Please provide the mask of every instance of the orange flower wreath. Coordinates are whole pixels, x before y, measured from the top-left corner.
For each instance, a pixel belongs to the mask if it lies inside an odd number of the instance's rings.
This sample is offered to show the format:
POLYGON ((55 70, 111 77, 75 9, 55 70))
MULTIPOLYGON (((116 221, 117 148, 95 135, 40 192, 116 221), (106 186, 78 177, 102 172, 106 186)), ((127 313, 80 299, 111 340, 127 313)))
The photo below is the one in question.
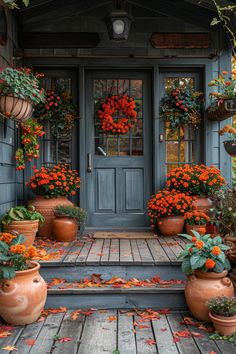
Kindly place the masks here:
POLYGON ((107 96, 104 101, 101 102, 97 113, 100 120, 100 129, 108 133, 115 134, 124 134, 128 132, 130 128, 134 127, 134 125, 137 121, 136 116, 137 118, 136 104, 133 98, 128 96, 124 94, 119 96, 118 95, 114 96, 107 96), (125 116, 121 118, 117 118, 114 122, 113 116, 117 113, 119 113, 125 116))

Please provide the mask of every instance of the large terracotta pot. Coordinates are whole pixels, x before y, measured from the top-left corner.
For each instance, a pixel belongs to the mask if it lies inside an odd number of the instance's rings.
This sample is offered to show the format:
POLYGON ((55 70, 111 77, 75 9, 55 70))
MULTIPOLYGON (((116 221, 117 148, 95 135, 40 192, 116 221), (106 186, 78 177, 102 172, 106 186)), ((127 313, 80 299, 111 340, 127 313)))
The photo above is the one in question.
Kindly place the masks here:
POLYGON ((30 262, 31 269, 21 271, 17 271, 15 277, 10 280, 7 279, 0 282, 0 315, 7 323, 15 325, 23 325, 32 323, 38 319, 46 301, 47 291, 47 287, 45 282, 39 273, 40 265, 36 262, 30 262))
POLYGON ((57 241, 62 242, 69 242, 75 240, 77 236, 78 228, 78 224, 76 220, 75 219, 64 216, 56 216, 56 217, 53 221, 53 234, 57 241))
POLYGON ((177 216, 172 216, 162 217, 158 218, 158 226, 160 233, 164 236, 170 237, 171 236, 175 236, 183 232, 185 220, 183 216, 181 215, 177 216))
POLYGON ((4 231, 10 233, 14 231, 19 232, 17 233, 22 234, 25 236, 25 240, 23 243, 26 247, 33 245, 35 238, 37 232, 39 227, 39 220, 33 220, 35 221, 27 220, 23 220, 21 221, 12 221, 11 224, 7 225, 3 225, 4 231))
POLYGON ((230 248, 226 253, 228 258, 235 264, 236 264, 236 237, 233 236, 229 234, 227 234, 224 238, 224 243, 230 247, 230 248))
POLYGON ((199 232, 202 236, 203 235, 206 233, 201 231, 205 229, 206 232, 206 224, 200 225, 192 225, 186 224, 186 233, 189 235, 194 236, 192 232, 192 230, 199 232))
POLYGON ((232 297, 234 296, 234 289, 231 280, 227 276, 227 272, 226 270, 220 273, 212 272, 205 272, 200 270, 196 270, 194 274, 189 276, 185 289, 185 298, 190 310, 194 316, 199 320, 206 321, 210 320, 208 307, 207 302, 213 297, 225 295, 225 296, 232 297))
POLYGON ((31 116, 32 112, 32 103, 29 101, 25 100, 9 95, 6 96, 1 96, 0 99, 0 110, 1 112, 4 116, 16 119, 18 121, 24 122, 25 121, 31 116))
POLYGON ((52 228, 52 222, 55 218, 54 212, 54 208, 58 205, 74 205, 65 196, 61 196, 56 198, 44 198, 44 196, 36 196, 35 200, 30 204, 34 205, 35 209, 43 215, 45 219, 45 221, 42 226, 39 227, 39 233, 40 237, 47 239, 49 238, 53 239, 52 228))
POLYGON ((236 315, 231 317, 226 317, 217 315, 210 313, 209 312, 209 316, 214 325, 216 331, 220 334, 224 336, 229 336, 233 335, 236 331, 236 315))
POLYGON ((213 206, 213 201, 207 196, 194 196, 194 199, 192 205, 199 210, 204 212, 208 212, 213 206))

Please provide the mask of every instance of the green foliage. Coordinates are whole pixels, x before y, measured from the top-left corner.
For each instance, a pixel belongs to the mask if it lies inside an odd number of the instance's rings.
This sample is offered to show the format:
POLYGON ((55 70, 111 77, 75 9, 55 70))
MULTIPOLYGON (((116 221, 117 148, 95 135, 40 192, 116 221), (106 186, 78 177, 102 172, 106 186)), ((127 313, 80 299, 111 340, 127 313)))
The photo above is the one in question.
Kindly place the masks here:
POLYGON ((217 315, 221 316, 230 317, 236 315, 236 298, 232 298, 224 296, 220 296, 212 298, 208 301, 208 307, 211 313, 217 315))
MULTIPOLYGON (((20 1, 14 0, 4 0, 4 1, 10 9, 18 9, 20 8, 18 2, 20 1)), ((21 2, 25 5, 23 6, 27 7, 29 6, 30 0, 21 0, 21 2)))
POLYGON ((15 97, 32 102, 33 104, 37 104, 44 101, 44 91, 40 89, 39 84, 39 78, 43 74, 38 74, 34 75, 29 68, 21 68, 15 69, 8 67, 0 71, 0 95, 12 95, 15 97))
POLYGON ((34 207, 31 204, 31 206, 27 208, 23 206, 19 206, 12 208, 9 209, 2 219, 2 224, 6 225, 10 224, 14 221, 19 221, 28 220, 35 221, 33 220, 38 220, 42 223, 44 222, 44 218, 40 213, 36 211, 34 207))
POLYGON ((213 333, 209 335, 209 339, 214 340, 223 340, 228 341, 232 343, 236 343, 236 331, 233 335, 229 336, 223 336, 216 332, 213 333))
POLYGON ((223 234, 229 234, 232 236, 236 237, 236 212, 235 208, 236 204, 235 197, 236 199, 236 192, 233 187, 233 189, 226 187, 228 188, 223 188, 215 193, 214 195, 215 203, 215 209, 213 209, 213 210, 215 214, 215 219, 219 222, 220 228, 220 232, 223 234))
POLYGON ((219 236, 212 238, 210 234, 202 236, 196 231, 192 230, 193 237, 189 235, 185 234, 181 234, 180 236, 184 237, 191 242, 186 244, 184 251, 179 255, 179 258, 182 259, 182 271, 186 274, 192 274, 196 270, 220 272, 231 268, 230 264, 224 252, 230 249, 230 247, 222 243, 221 237, 219 236))
POLYGON ((87 214, 85 210, 81 208, 76 206, 66 205, 58 205, 54 208, 54 212, 56 216, 64 216, 75 219, 80 224, 84 223, 87 217, 87 214))

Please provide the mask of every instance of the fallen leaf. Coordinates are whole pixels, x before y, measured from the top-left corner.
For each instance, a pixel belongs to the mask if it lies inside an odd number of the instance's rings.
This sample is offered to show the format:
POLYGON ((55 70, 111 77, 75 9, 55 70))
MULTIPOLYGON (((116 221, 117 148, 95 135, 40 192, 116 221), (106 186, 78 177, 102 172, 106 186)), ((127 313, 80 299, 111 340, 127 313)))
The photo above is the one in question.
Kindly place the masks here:
POLYGON ((218 354, 214 351, 212 351, 208 354, 218 354))
POLYGON ((167 328, 161 328, 162 333, 163 332, 167 331, 167 328))
POLYGON ((109 322, 116 321, 117 320, 117 316, 111 316, 107 318, 109 322))
POLYGON ((99 283, 100 285, 102 283, 101 274, 92 274, 91 278, 91 282, 95 284, 99 283))
POLYGON ((76 310, 71 313, 71 319, 73 320, 77 320, 77 319, 81 313, 82 310, 78 309, 80 310, 76 310))
POLYGON ((180 342, 180 338, 176 337, 173 337, 173 342, 175 343, 180 342))
POLYGON ((191 335, 190 331, 186 330, 182 330, 184 331, 180 331, 174 332, 174 337, 182 337, 187 338, 191 337, 191 335))
POLYGON ((10 331, 14 329, 14 327, 12 326, 4 325, 0 325, 0 331, 10 331))
POLYGON ((151 327, 147 325, 137 325, 139 329, 146 329, 151 327))
POLYGON ((58 341, 62 343, 69 342, 73 340, 73 338, 67 337, 63 337, 65 338, 60 338, 58 341))
POLYGON ((162 309, 158 311, 160 314, 166 315, 170 313, 170 309, 166 308, 164 309, 162 309))
POLYGON ((152 345, 158 344, 156 343, 157 342, 153 340, 153 339, 149 339, 145 341, 145 343, 151 346, 152 345))
POLYGON ((191 335, 194 337, 199 337, 199 338, 203 337, 203 335, 197 332, 192 332, 191 330, 191 335))
POLYGON ((8 345, 8 346, 1 348, 4 350, 13 351, 17 351, 18 349, 14 346, 12 346, 8 345))
POLYGON ((92 310, 87 310, 89 311, 85 311, 81 312, 86 316, 89 316, 93 314, 94 311, 92 310))
POLYGON ((11 336, 12 333, 8 331, 0 331, 0 338, 4 338, 10 336, 11 336))
POLYGON ((32 346, 35 344, 36 340, 34 339, 28 339, 25 341, 27 345, 32 346))

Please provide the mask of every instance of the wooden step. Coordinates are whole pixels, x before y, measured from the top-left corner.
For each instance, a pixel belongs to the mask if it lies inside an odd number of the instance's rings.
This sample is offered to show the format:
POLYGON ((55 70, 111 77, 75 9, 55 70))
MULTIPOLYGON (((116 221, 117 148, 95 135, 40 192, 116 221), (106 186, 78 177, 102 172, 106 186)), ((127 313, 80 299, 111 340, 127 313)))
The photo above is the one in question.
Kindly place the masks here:
POLYGON ((110 286, 106 286, 99 288, 94 287, 92 288, 87 287, 85 288, 72 288, 62 289, 54 288, 48 289, 48 296, 46 306, 48 308, 64 306, 70 309, 82 308, 113 309, 125 308, 129 309, 136 308, 147 308, 151 307, 158 308, 169 308, 174 310, 187 308, 184 296, 184 285, 174 285, 164 288, 160 286, 148 287, 114 288, 110 286))

